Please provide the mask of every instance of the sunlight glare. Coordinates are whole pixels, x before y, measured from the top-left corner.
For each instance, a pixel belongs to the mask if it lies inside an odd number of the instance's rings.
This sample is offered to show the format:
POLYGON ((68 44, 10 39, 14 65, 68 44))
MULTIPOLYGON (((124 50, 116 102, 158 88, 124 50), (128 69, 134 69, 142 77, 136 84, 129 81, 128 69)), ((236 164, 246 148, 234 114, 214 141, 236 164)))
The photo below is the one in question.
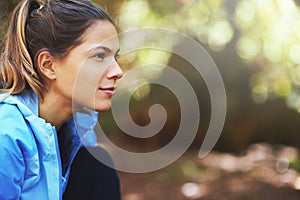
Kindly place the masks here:
POLYGON ((119 25, 122 29, 126 29, 130 27, 137 27, 141 22, 148 14, 150 10, 147 1, 139 0, 132 0, 128 1, 125 1, 121 9, 121 15, 122 17, 120 18, 119 25))
POLYGON ((254 59, 256 55, 260 52, 261 48, 260 42, 248 37, 243 37, 237 42, 236 49, 236 50, 239 56, 244 59, 246 60, 250 60, 254 59))
POLYGON ((217 21, 211 28, 209 38, 209 44, 212 46, 223 46, 232 39, 234 33, 231 25, 228 21, 224 20, 219 20, 221 21, 217 21))
POLYGON ((284 76, 281 76, 279 77, 275 80, 274 87, 275 92, 280 96, 286 97, 287 96, 291 93, 291 86, 290 82, 288 78, 284 76))
POLYGON ((300 45, 298 44, 294 44, 296 45, 291 46, 289 52, 289 56, 292 61, 296 64, 300 64, 300 45))
POLYGON ((239 2, 238 3, 236 7, 235 14, 235 20, 238 26, 243 29, 247 28, 247 27, 251 26, 254 21, 255 14, 255 10, 253 6, 249 1, 244 0, 239 2))

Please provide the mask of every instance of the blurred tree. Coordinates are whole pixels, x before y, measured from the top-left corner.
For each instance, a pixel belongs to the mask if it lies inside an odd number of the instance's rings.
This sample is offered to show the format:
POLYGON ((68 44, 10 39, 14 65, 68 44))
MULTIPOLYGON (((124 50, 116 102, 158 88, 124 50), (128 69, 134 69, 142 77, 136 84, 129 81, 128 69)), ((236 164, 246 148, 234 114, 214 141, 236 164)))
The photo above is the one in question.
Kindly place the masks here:
POLYGON ((3 39, 7 29, 8 23, 9 18, 8 17, 11 12, 16 5, 19 1, 20 0, 9 0, 11 1, 4 0, 0 0, 0 41, 2 44, 3 40, 3 39))

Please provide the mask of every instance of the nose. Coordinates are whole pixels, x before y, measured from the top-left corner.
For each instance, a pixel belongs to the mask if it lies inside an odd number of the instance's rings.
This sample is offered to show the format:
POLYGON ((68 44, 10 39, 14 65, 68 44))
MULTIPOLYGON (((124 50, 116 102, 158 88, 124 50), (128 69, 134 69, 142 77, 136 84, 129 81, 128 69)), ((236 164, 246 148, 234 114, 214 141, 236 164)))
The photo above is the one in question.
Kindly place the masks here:
POLYGON ((123 72, 119 65, 115 60, 111 65, 108 71, 107 76, 108 79, 112 79, 116 80, 120 79, 123 75, 123 72))

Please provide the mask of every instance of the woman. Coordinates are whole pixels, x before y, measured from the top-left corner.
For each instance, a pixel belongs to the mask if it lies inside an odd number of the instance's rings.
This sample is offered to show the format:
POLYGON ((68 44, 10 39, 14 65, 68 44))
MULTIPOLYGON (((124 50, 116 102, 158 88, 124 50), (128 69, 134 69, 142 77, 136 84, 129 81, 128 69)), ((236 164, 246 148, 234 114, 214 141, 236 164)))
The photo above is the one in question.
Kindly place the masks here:
POLYGON ((105 166, 94 158, 89 152, 111 159, 103 149, 97 147, 93 128, 97 121, 97 115, 94 111, 104 111, 110 108, 111 101, 116 85, 116 81, 122 77, 122 71, 115 60, 119 50, 119 43, 113 21, 107 13, 87 0, 49 0, 45 3, 35 0, 25 0, 16 7, 12 15, 8 31, 0 69, 0 100, 0 199, 40 199, 44 200, 51 199, 120 199, 120 194, 118 180, 115 170, 105 166), (79 119, 75 124, 74 118, 79 119))

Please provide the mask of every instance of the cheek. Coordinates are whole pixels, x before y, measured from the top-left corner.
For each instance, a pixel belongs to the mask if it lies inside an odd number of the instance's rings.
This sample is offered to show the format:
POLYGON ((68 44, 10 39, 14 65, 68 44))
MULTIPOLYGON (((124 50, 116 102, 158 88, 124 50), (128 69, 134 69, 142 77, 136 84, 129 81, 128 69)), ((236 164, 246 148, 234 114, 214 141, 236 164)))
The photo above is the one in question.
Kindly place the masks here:
POLYGON ((75 80, 73 76, 70 75, 68 76, 64 74, 59 74, 58 72, 55 82, 53 82, 52 89, 57 93, 63 96, 68 98, 72 98, 73 89, 74 83, 75 80))
POLYGON ((78 70, 78 66, 75 65, 75 63, 71 62, 68 60, 67 61, 61 64, 60 63, 58 67, 56 67, 56 75, 55 86, 59 92, 60 91, 61 91, 63 95, 68 95, 66 96, 71 97, 73 92, 72 93, 73 89, 76 79, 77 72, 78 70))
POLYGON ((68 90, 71 90, 73 105, 79 105, 87 107, 92 109, 95 108, 99 109, 101 107, 105 107, 110 107, 110 103, 105 102, 105 99, 98 90, 100 86, 101 80, 105 78, 105 67, 101 66, 90 60, 86 60, 81 66, 77 66, 73 65, 73 71, 69 70, 70 75, 70 79, 65 81, 67 85, 67 81, 70 86, 68 90), (104 103, 101 103, 103 99, 104 103))
POLYGON ((73 100, 83 105, 89 102, 91 102, 88 104, 92 104, 92 102, 95 98, 96 92, 98 88, 97 87, 97 80, 93 80, 90 78, 86 78, 84 79, 76 79, 73 89, 73 100))
POLYGON ((85 69, 83 68, 77 76, 74 83, 73 92, 73 99, 76 103, 89 108, 99 107, 95 105, 97 104, 100 98, 101 100, 101 95, 97 94, 100 92, 98 90, 101 74, 100 72, 94 71, 90 69, 85 69))

